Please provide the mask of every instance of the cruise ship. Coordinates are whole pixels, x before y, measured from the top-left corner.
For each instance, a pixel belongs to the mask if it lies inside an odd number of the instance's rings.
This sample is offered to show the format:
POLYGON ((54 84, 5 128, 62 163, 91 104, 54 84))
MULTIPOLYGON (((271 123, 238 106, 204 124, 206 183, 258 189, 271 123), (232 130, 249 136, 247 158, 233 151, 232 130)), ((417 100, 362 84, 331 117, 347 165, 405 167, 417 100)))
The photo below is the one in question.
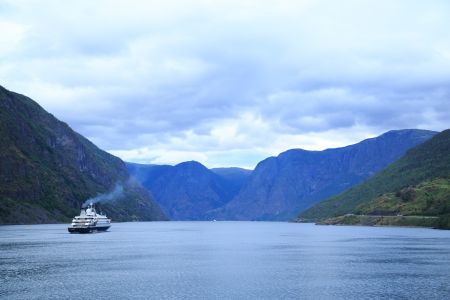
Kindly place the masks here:
POLYGON ((67 228, 70 233, 90 233, 96 231, 105 231, 109 229, 111 225, 111 220, 104 215, 97 213, 92 203, 86 208, 82 208, 79 216, 75 216, 72 221, 71 226, 67 228))

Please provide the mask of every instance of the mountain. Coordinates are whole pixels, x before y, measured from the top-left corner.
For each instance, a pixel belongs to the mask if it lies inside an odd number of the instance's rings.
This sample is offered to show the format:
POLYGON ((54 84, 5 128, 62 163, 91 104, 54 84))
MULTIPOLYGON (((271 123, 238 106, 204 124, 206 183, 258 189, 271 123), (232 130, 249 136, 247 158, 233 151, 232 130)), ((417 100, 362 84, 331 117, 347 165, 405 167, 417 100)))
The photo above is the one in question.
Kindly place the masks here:
POLYGON ((166 219, 160 208, 151 198, 147 191, 136 182, 130 179, 126 166, 120 159, 98 148, 88 140, 74 131, 66 124, 58 120, 29 98, 0 87, 0 224, 67 222, 78 213, 81 205, 86 199, 111 191, 117 185, 123 186, 123 192, 112 202, 101 204, 103 210, 115 221, 142 220, 162 220, 166 219))
POLYGON ((210 170, 198 162, 192 161, 188 162, 184 162, 174 166, 160 165, 146 165, 127 163, 131 175, 134 177, 155 196, 155 198, 169 217, 174 220, 202 220, 209 219, 207 216, 208 212, 224 205, 236 195, 243 183, 251 171, 238 168, 222 168, 210 170))
POLYGON ((409 129, 390 131, 378 137, 365 140, 359 143, 345 147, 320 151, 309 151, 298 149, 289 150, 276 157, 267 158, 258 164, 236 197, 222 208, 215 211, 214 218, 232 220, 287 220, 298 215, 302 211, 314 204, 333 195, 335 195, 368 178, 402 156, 409 149, 431 138, 436 132, 421 130, 409 129))
POLYGON ((232 190, 232 194, 235 195, 239 192, 243 185, 249 177, 252 172, 252 170, 245 169, 236 167, 231 167, 227 168, 215 168, 209 169, 213 172, 227 181, 228 188, 232 190))
POLYGON ((300 219, 316 220, 339 216, 347 214, 383 215, 399 214, 404 215, 440 216, 441 220, 447 218, 450 211, 450 186, 449 182, 450 172, 450 130, 445 130, 424 143, 410 150, 401 158, 371 178, 341 194, 327 200, 312 207, 300 215, 300 219))

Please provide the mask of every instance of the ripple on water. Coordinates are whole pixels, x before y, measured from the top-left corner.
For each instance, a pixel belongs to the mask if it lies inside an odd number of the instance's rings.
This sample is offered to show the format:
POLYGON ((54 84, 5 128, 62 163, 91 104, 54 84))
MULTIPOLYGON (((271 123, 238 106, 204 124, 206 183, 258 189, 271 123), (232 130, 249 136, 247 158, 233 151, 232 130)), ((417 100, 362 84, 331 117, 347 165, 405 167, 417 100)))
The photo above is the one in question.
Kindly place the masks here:
POLYGON ((0 297, 10 299, 65 299, 86 298, 87 291, 90 298, 107 299, 133 298, 138 299, 385 299, 449 299, 450 255, 450 240, 447 232, 427 229, 401 228, 329 227, 303 224, 252 222, 152 222, 148 223, 116 223, 108 233, 87 235, 69 235, 65 225, 8 226, 0 228, 0 297))

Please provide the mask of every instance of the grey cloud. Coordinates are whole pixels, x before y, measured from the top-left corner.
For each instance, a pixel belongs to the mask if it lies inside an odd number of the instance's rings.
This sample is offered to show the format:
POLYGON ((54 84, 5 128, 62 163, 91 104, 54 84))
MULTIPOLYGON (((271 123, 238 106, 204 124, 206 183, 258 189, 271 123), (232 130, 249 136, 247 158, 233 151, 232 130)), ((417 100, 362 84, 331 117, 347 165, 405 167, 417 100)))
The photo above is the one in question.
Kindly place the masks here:
POLYGON ((389 90, 366 93, 362 90, 355 91, 338 89, 322 93, 315 91, 289 93, 280 99, 269 104, 262 104, 261 113, 268 119, 277 119, 282 125, 279 130, 287 130, 291 132, 320 132, 324 130, 335 128, 351 128, 357 124, 379 129, 380 131, 392 128, 407 128, 434 122, 440 122, 443 128, 448 125, 444 112, 450 113, 449 92, 441 88, 437 91, 433 89, 429 89, 405 93, 394 92, 389 90), (440 114, 427 115, 431 111, 439 110, 440 114))
MULTIPOLYGON (((322 1, 289 2, 269 1, 262 4, 258 1, 241 2, 165 1, 147 3, 120 1, 66 3, 51 1, 45 2, 11 1, 0 18, 23 25, 26 30, 23 39, 13 51, 0 57, 0 79, 6 86, 35 98, 47 109, 105 149, 128 150, 157 146, 162 148, 183 147, 190 149, 220 151, 210 155, 218 160, 221 154, 231 150, 246 153, 270 147, 270 138, 285 134, 294 136, 310 133, 322 134, 331 130, 351 131, 358 127, 366 128, 367 134, 380 133, 388 129, 424 126, 428 129, 441 130, 450 126, 446 116, 450 111, 449 91, 450 75, 450 15, 448 2, 438 1, 426 5, 421 1, 349 1, 344 5, 322 1), (222 135, 235 141, 234 146, 222 140, 222 135), (173 144, 183 138, 189 145, 173 144)), ((286 148, 299 146, 286 141, 286 148)))

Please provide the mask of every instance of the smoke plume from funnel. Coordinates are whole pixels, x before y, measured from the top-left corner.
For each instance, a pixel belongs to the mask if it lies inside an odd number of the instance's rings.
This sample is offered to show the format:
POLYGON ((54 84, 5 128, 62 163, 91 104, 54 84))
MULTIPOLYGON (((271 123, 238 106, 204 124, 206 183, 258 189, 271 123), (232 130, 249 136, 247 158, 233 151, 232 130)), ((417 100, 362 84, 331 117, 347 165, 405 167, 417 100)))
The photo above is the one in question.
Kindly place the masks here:
POLYGON ((95 197, 87 199, 83 204, 82 207, 83 208, 87 207, 90 204, 100 203, 109 202, 115 200, 120 197, 123 196, 123 187, 121 184, 117 183, 115 187, 111 192, 98 195, 95 197))

